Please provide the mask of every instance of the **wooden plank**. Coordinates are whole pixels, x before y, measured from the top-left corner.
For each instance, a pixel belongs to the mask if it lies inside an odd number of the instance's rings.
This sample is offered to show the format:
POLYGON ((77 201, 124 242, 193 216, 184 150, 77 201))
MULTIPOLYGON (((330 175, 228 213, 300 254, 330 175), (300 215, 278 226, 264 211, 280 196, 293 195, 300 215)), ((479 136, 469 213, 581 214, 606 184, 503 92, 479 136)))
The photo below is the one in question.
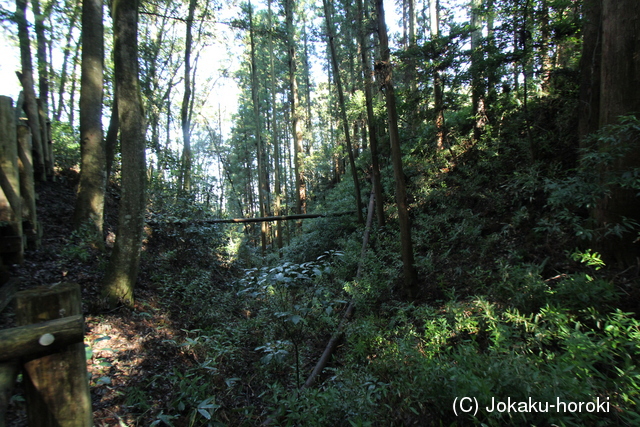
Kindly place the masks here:
POLYGON ((0 330, 0 362, 26 357, 32 358, 54 353, 72 344, 83 342, 84 332, 84 320, 82 315, 76 315, 39 323, 0 330))
MULTIPOLYGON (((30 427, 89 427, 93 425, 91 402, 87 373, 84 345, 80 342, 63 348, 59 352, 30 360, 23 364, 25 392, 28 410, 28 421, 30 427)), ((82 315, 80 285, 69 283, 63 283, 50 288, 23 291, 16 294, 16 318, 18 325, 25 325, 72 316, 82 315)))
POLYGON ((11 302, 14 296, 18 289, 20 282, 18 279, 10 279, 9 281, 0 287, 0 312, 2 312, 7 305, 11 302))
POLYGON ((29 243, 32 249, 38 249, 40 246, 40 228, 37 221, 36 202, 36 196, 34 179, 31 132, 29 127, 24 124, 19 124, 17 128, 18 152, 18 162, 20 178, 20 190, 22 199, 23 215, 23 232, 30 231, 29 236, 29 243))

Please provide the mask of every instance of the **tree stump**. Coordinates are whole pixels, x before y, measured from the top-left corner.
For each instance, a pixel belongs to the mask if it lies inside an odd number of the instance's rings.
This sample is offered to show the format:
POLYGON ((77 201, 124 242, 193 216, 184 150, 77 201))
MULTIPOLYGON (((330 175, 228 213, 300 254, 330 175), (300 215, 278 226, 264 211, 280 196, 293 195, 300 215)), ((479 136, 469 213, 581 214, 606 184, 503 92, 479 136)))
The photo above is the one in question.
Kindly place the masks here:
MULTIPOLYGON (((29 426, 34 427, 77 427, 92 426, 92 411, 84 346, 81 342, 70 345, 51 354, 26 361, 23 365, 29 426)), ((25 325, 82 314, 80 285, 67 283, 54 286, 48 289, 37 289, 20 292, 16 296, 16 318, 18 325, 25 325)))

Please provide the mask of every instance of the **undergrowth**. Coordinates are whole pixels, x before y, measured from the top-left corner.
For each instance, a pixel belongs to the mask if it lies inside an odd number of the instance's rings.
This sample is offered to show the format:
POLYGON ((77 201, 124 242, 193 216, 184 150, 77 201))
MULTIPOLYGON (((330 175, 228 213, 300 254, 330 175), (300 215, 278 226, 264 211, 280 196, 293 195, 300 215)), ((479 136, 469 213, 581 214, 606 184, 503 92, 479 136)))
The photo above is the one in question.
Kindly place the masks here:
MULTIPOLYGON (((398 238, 391 207, 387 212, 391 224, 374 230, 368 252, 360 259, 362 229, 346 218, 321 220, 304 226, 304 232, 278 257, 267 257, 268 262, 246 261, 233 280, 222 281, 208 263, 234 262, 211 258, 213 253, 223 254, 234 236, 224 229, 184 226, 160 251, 161 266, 153 277, 168 299, 179 302, 195 319, 186 339, 172 344, 191 351, 199 365, 176 368, 168 379, 176 390, 168 407, 156 412, 157 424, 178 425, 176 420, 187 420, 189 425, 258 425, 268 420, 273 425, 291 426, 526 425, 639 425, 640 414, 640 326, 631 297, 638 294, 637 276, 610 268, 591 245, 596 238, 612 232, 634 239, 639 227, 631 222, 613 224, 606 230, 595 229, 588 210, 616 184, 639 190, 636 170, 594 178, 593 170, 601 170, 625 151, 611 140, 638 127, 636 121, 630 119, 593 137, 607 140, 611 150, 604 152, 587 148, 582 154, 582 164, 557 158, 548 142, 535 156, 525 153, 530 144, 504 128, 499 139, 488 135, 474 145, 463 143, 428 158, 411 157, 408 178, 413 198, 411 202, 416 260, 422 293, 417 301, 405 301, 395 295, 401 269, 398 238), (314 387, 301 388, 338 324, 349 301, 355 302, 356 314, 347 326, 342 344, 314 387), (204 244, 183 249, 181 238, 187 233, 190 243, 201 238, 204 244), (462 398, 477 405, 477 412, 459 405, 462 398), (361 277, 355 277, 358 263, 363 265, 361 277), (180 275, 168 273, 181 265, 180 275)), ((321 207, 339 211, 350 196, 348 185, 338 186, 321 207)), ((141 410, 150 410, 133 390, 131 396, 141 410)))

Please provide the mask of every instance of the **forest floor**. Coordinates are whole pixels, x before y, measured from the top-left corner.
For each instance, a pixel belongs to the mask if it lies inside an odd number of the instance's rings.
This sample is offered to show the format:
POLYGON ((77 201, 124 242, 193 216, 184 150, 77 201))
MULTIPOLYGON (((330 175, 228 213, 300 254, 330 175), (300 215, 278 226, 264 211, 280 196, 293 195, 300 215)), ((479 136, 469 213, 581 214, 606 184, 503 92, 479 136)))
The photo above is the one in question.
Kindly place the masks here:
MULTIPOLYGON (((180 316, 181 310, 169 310, 166 300, 161 302, 152 289, 145 273, 151 266, 143 264, 136 294, 136 303, 133 310, 121 308, 111 312, 101 312, 93 302, 98 301, 101 288, 101 278, 104 267, 100 265, 102 257, 96 253, 75 247, 72 220, 75 197, 75 174, 57 177, 55 182, 41 183, 38 192, 38 219, 44 231, 41 249, 26 251, 23 265, 12 267, 11 276, 21 279, 21 290, 39 287, 49 287, 62 282, 77 282, 82 289, 86 329, 85 346, 88 350, 88 368, 95 426, 132 425, 150 425, 155 418, 145 420, 138 410, 134 420, 127 405, 132 395, 131 391, 136 389, 157 407, 164 407, 175 391, 165 379, 175 368, 195 364, 194 355, 182 350, 174 343, 183 341, 188 320, 180 316), (149 378, 155 379, 149 387, 149 378)), ((27 425, 26 408, 20 376, 7 415, 7 425, 18 427, 27 425)), ((111 226, 117 223, 113 193, 107 205, 106 225, 111 226)), ((13 308, 7 308, 0 318, 0 328, 13 326, 13 308)))
MULTIPOLYGON (((604 268, 598 254, 579 249, 574 230, 542 228, 561 210, 547 203, 551 195, 542 192, 544 172, 562 184, 553 168, 546 172, 543 164, 516 166, 478 148, 452 166, 414 174, 414 186, 428 192, 414 201, 414 235, 425 295, 418 301, 405 301, 393 294, 397 271, 395 237, 386 229, 373 233, 375 243, 363 258, 357 230, 347 222, 310 227, 282 258, 261 266, 240 231, 226 233, 180 221, 146 231, 133 308, 105 311, 100 304, 101 284, 108 256, 88 244, 88 238, 71 226, 78 174, 69 171, 39 186, 38 215, 44 231, 41 249, 26 251, 24 264, 12 267, 11 276, 21 279, 22 289, 73 282, 82 288, 86 331, 87 367, 96 426, 256 426, 268 420, 279 425, 478 425, 513 425, 518 421, 496 413, 462 421, 450 410, 457 397, 478 394, 478 398, 585 401, 611 397, 612 412, 605 414, 528 414, 519 420, 526 425, 640 425, 637 359, 640 355, 640 324, 635 313, 640 312, 640 266, 626 269, 604 268), (356 301, 356 312, 320 386, 301 390, 305 372, 310 372, 339 321, 348 295, 356 301), (362 258, 366 276, 357 283, 351 280, 362 258)), ((20 378, 9 407, 7 426, 27 426, 23 386, 20 378)), ((109 186, 105 225, 109 247, 117 221, 118 188, 109 186)), ((149 206, 171 208, 165 218, 185 218, 172 198, 154 198, 149 206)), ((11 309, 0 314, 0 329, 14 325, 11 309)), ((348 200, 339 187, 335 192, 337 201, 348 200)))

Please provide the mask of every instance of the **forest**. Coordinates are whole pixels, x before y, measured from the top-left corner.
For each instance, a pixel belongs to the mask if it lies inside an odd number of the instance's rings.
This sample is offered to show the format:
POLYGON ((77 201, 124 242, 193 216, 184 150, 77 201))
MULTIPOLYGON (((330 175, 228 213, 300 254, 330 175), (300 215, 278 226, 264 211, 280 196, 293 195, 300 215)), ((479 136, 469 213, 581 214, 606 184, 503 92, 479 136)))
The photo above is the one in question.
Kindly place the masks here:
MULTIPOLYGON (((486 425, 640 426, 640 11, 636 0, 82 0, 1 0, 0 9, 2 95, 11 96, 18 124, 31 130, 35 206, 21 208, 41 239, 17 258, 8 256, 4 239, 14 226, 3 210, 11 196, 3 174, 0 206, 1 276, 19 278, 22 291, 75 283, 81 291, 90 421, 34 425, 29 413, 29 370, 16 374, 15 388, 0 391, 0 425, 189 426, 444 426, 486 425)), ((0 334, 20 319, 10 307, 0 313, 0 334)))

